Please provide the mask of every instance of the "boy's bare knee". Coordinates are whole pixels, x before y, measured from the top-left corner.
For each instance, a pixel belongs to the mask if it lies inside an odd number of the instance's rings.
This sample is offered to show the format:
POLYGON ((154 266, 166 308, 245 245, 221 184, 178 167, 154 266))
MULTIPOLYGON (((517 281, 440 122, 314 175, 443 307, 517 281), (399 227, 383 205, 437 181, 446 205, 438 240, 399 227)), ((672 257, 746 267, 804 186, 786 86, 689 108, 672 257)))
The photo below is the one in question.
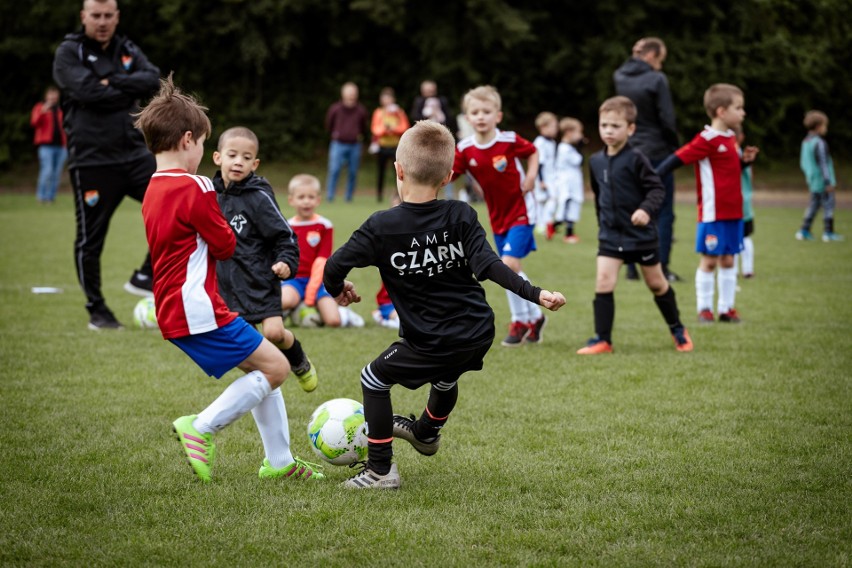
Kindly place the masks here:
POLYGON ((268 330, 264 330, 264 334, 265 338, 278 347, 281 347, 285 340, 286 332, 284 328, 278 328, 280 329, 268 330))

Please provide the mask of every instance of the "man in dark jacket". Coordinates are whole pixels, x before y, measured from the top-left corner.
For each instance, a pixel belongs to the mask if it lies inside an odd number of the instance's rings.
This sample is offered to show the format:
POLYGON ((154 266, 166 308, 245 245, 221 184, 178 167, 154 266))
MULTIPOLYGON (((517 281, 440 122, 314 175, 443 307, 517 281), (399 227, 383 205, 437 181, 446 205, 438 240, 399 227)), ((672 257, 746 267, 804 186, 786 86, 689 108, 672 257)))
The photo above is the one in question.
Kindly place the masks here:
MULTIPOLYGON (((679 147, 675 114, 667 77, 661 70, 667 55, 666 45, 659 38, 643 38, 636 43, 633 49, 633 56, 614 72, 615 93, 630 98, 637 107, 636 131, 631 140, 631 145, 645 154, 654 167, 679 147)), ((679 280, 676 274, 668 271, 674 223, 674 176, 668 173, 662 180, 666 194, 658 218, 660 246, 660 259, 667 278, 672 281, 679 280)), ((635 274, 635 266, 631 264, 627 266, 629 275, 635 274)))
MULTIPOLYGON (((116 0, 85 0, 81 14, 82 30, 66 36, 56 51, 53 68, 54 79, 63 92, 64 127, 68 135, 69 169, 74 194, 76 218, 75 261, 79 281, 87 299, 86 307, 90 314, 89 329, 118 329, 122 327, 106 304, 101 291, 101 274, 100 259, 111 217, 126 195, 141 202, 151 176, 156 168, 155 160, 148 150, 141 132, 134 128, 132 114, 139 110, 139 100, 151 96, 159 87, 159 69, 148 61, 143 52, 127 38, 116 34, 119 16, 116 0)), ((137 295, 152 296, 152 273, 150 255, 125 285, 126 290, 137 295)))

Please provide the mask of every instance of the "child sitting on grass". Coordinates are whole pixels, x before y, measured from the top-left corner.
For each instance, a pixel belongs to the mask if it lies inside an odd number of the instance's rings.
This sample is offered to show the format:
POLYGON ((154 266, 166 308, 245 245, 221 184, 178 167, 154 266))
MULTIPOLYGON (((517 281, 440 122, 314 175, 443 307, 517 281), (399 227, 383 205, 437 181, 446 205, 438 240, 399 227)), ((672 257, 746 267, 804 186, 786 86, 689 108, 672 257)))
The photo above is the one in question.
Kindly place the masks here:
POLYGON ((253 414, 267 455, 259 471, 260 478, 320 479, 324 477, 315 466, 292 455, 286 409, 280 389, 290 370, 290 364, 280 350, 234 312, 230 311, 218 291, 216 263, 232 257, 237 239, 220 209, 211 180, 195 174, 203 156, 204 142, 211 132, 211 125, 204 108, 196 100, 177 89, 170 76, 161 82, 160 91, 137 116, 136 125, 143 132, 147 145, 156 158, 157 170, 152 176, 142 204, 142 213, 154 269, 153 289, 159 326, 163 336, 182 350, 210 375, 219 378, 236 366, 246 373, 232 382, 216 400, 197 415, 184 416, 174 421, 173 429, 191 467, 202 482, 211 482, 216 451, 213 435, 249 412, 253 414))

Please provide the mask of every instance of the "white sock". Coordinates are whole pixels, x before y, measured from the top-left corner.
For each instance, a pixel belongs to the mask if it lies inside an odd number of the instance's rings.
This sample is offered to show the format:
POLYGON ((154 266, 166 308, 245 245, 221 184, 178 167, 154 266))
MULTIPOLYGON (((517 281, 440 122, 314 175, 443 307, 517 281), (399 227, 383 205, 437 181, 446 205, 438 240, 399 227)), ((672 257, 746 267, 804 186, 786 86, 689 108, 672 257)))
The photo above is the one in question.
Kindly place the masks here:
POLYGON ((744 247, 741 256, 741 270, 743 274, 754 274, 754 245, 751 237, 745 237, 743 241, 744 247))
POLYGON ((348 308, 339 305, 338 309, 341 323, 340 322, 340 327, 349 327, 350 319, 349 315, 350 313, 348 308))
POLYGON ((512 322, 523 322, 525 323, 529 321, 529 315, 528 302, 511 291, 507 290, 506 292, 510 309, 512 322))
POLYGON ((265 376, 259 371, 254 371, 239 378, 229 385, 221 395, 199 414, 193 425, 200 433, 216 433, 235 421, 258 405, 272 390, 270 385, 265 376))
POLYGON ((696 272, 695 279, 697 310, 699 313, 704 310, 712 310, 715 284, 714 272, 704 272, 699 268, 696 272))
MULTIPOLYGON (((542 314, 541 310, 538 304, 532 302, 526 301, 528 305, 527 308, 528 316, 528 320, 525 320, 529 323, 533 323, 537 321, 541 318, 542 314)), ((522 271, 518 273, 524 280, 529 281, 529 279, 525 273, 522 271)))
POLYGON ((294 461, 290 448, 290 439, 288 419, 285 403, 279 387, 272 391, 256 406, 251 410, 261 436, 266 456, 272 467, 280 468, 290 464, 294 461))
POLYGON ((734 307, 737 281, 737 272, 736 267, 726 268, 719 267, 717 276, 719 292, 718 299, 718 313, 722 314, 727 312, 734 307))

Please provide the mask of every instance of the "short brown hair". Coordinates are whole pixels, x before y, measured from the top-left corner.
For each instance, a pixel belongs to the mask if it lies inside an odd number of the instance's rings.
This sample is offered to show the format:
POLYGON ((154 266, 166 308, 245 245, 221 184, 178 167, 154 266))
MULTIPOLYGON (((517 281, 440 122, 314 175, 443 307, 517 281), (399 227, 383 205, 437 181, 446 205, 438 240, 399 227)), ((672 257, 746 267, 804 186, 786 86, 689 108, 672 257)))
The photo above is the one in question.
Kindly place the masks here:
POLYGON ((717 83, 709 87, 704 94, 704 106, 708 116, 712 119, 716 117, 716 111, 720 108, 726 108, 732 105, 736 96, 744 97, 743 91, 735 85, 723 83, 717 83))
POLYGON ((637 113, 637 109, 634 103, 628 98, 624 96, 615 96, 604 101, 599 108, 599 115, 605 112, 615 112, 620 114, 627 122, 629 124, 635 123, 637 113))
POLYGON ((231 138, 244 138, 255 144, 255 152, 259 153, 259 141, 255 133, 249 128, 241 126, 237 126, 225 130, 219 137, 217 145, 217 151, 221 151, 226 141, 231 138))
POLYGON ((399 142, 396 153, 396 161, 402 166, 404 174, 410 178, 413 183, 439 188, 442 182, 452 169, 455 156, 455 139, 446 127, 434 121, 424 120, 418 122, 403 134, 399 142))
POLYGON ((319 193, 321 190, 321 184, 318 178, 309 174, 297 174, 289 181, 288 188, 288 194, 292 195, 298 187, 312 187, 319 193))
POLYGON ((551 112, 546 111, 538 114, 535 120, 535 126, 539 129, 550 123, 557 122, 557 116, 551 112))
POLYGON ((648 37, 643 39, 642 37, 641 44, 638 48, 637 55, 644 55, 648 53, 654 53, 654 55, 659 56, 666 46, 662 39, 655 37, 648 37))
POLYGON ((495 103, 498 111, 501 110, 502 103, 500 95, 496 88, 490 85, 484 85, 473 88, 464 95, 462 105, 466 113, 469 102, 473 99, 484 101, 489 101, 495 103))
POLYGON ((827 115, 823 112, 818 110, 810 110, 804 115, 803 126, 809 130, 814 130, 823 125, 827 125, 829 122, 827 115))
POLYGON ((559 122, 559 129, 562 134, 569 131, 583 131, 583 126, 580 120, 572 117, 563 117, 559 122))
POLYGON ((142 131, 147 145, 151 152, 155 154, 177 149, 184 132, 190 131, 194 141, 202 136, 209 137, 212 132, 211 123, 206 114, 207 108, 201 105, 194 96, 183 93, 173 82, 173 73, 166 78, 160 80, 160 90, 142 110, 134 115, 136 119, 134 125, 142 131))

